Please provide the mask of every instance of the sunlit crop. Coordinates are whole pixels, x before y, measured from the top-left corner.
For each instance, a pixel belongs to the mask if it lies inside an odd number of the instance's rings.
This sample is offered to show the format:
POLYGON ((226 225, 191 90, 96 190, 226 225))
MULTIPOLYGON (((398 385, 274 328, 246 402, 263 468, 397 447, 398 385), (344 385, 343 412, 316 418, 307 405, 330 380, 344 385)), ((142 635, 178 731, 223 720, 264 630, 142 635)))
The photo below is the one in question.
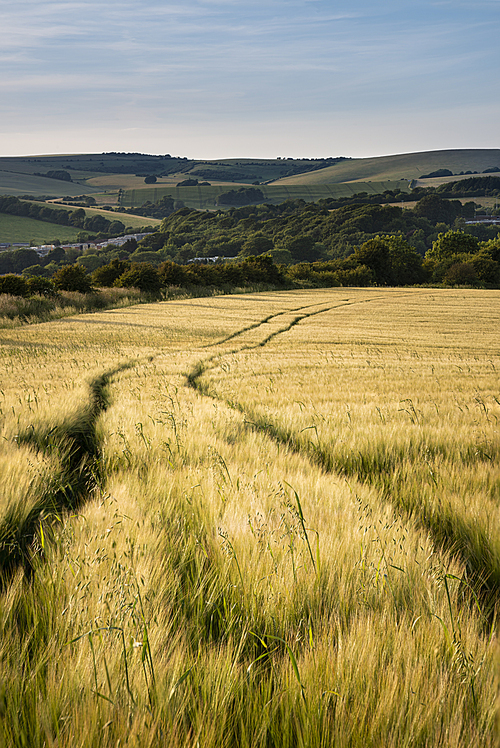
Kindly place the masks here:
POLYGON ((8 746, 314 746, 497 746, 498 672, 497 610, 500 576, 498 392, 500 312, 497 291, 372 289, 282 292, 169 301, 2 330, 0 390, 2 498, 0 503, 1 623, 0 744, 8 746))

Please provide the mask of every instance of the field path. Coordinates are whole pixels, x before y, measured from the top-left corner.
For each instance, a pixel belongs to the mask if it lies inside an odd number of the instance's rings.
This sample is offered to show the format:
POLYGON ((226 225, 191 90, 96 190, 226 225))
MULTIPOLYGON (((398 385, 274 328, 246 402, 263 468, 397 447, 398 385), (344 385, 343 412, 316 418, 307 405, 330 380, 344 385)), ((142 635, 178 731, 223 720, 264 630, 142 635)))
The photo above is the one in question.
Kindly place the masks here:
MULTIPOLYGON (((316 426, 309 426, 304 429, 283 426, 278 413, 263 412, 258 401, 251 403, 241 401, 232 394, 229 398, 221 392, 220 381, 215 388, 207 376, 212 369, 225 370, 224 358, 264 347, 300 323, 306 324, 315 317, 351 306, 359 306, 377 302, 386 298, 386 294, 370 295, 365 298, 347 299, 332 304, 320 303, 291 308, 264 318, 207 347, 222 349, 197 363, 187 376, 187 383, 201 394, 224 402, 244 414, 246 427, 263 432, 279 443, 309 458, 311 462, 327 472, 373 486, 380 491, 381 500, 389 503, 397 510, 417 519, 421 527, 430 534, 437 546, 457 555, 465 565, 470 585, 482 598, 486 610, 493 611, 500 600, 500 556, 496 535, 491 536, 487 524, 472 511, 460 511, 438 499, 435 507, 433 497, 425 499, 416 490, 410 479, 413 472, 421 469, 423 452, 426 448, 422 439, 410 447, 401 445, 391 455, 387 455, 379 462, 360 447, 347 460, 344 454, 339 456, 330 444, 319 444, 303 437, 303 431, 316 426), (239 342, 238 346, 227 350, 224 346, 229 342, 239 342)), ((498 444, 492 456, 472 443, 463 445, 461 460, 465 466, 476 465, 478 470, 496 458, 498 444)), ((391 299, 417 297, 421 300, 423 292, 392 294, 391 299)), ((431 290, 427 295, 432 299, 435 294, 431 290)), ((438 447, 438 452, 446 447, 438 447)))

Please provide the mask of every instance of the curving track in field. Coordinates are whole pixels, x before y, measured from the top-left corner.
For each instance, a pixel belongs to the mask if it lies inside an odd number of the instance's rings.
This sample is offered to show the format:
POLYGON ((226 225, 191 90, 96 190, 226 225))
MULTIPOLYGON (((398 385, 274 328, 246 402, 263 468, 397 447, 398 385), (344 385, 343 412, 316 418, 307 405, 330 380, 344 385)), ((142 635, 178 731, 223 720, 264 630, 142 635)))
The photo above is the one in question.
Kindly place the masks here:
MULTIPOLYGON (((382 499, 389 502, 397 509, 416 519, 422 528, 429 533, 437 545, 458 556, 464 563, 467 576, 464 580, 464 587, 481 596, 483 606, 489 618, 493 617, 500 600, 500 560, 494 540, 488 536, 480 525, 472 520, 465 521, 450 509, 436 508, 425 502, 418 500, 405 489, 404 481, 393 479, 394 470, 401 462, 401 456, 384 466, 376 465, 368 459, 364 459, 362 454, 348 466, 338 460, 332 450, 317 445, 305 444, 293 430, 288 430, 271 420, 233 400, 229 401, 215 392, 202 380, 203 374, 216 366, 225 356, 263 347, 275 338, 289 331, 292 327, 313 317, 345 306, 365 304, 378 300, 380 296, 371 296, 365 299, 347 300, 332 305, 314 304, 287 310, 267 317, 209 346, 220 347, 228 341, 241 341, 241 345, 230 350, 222 350, 200 361, 186 376, 188 386, 195 388, 201 395, 223 401, 227 405, 244 413, 246 427, 264 432, 276 441, 305 456, 313 463, 325 471, 373 485, 380 490, 382 499), (287 316, 294 315, 286 324, 263 336, 260 340, 246 343, 242 340, 247 332, 266 331, 266 326, 287 316)), ((414 465, 420 458, 420 454, 404 454, 404 460, 414 465)), ((484 459, 481 455, 477 455, 477 461, 484 459)))

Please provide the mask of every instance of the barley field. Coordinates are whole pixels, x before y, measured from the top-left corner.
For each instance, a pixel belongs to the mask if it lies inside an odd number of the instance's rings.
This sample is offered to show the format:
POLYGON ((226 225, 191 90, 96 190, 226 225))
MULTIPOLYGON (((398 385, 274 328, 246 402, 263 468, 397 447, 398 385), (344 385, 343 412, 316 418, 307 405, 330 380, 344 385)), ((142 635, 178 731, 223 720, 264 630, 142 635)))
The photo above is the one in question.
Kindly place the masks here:
POLYGON ((499 745, 499 652, 497 614, 500 583, 500 392, 500 301, 498 291, 350 288, 172 300, 0 330, 0 461, 3 491, 0 500, 0 746, 82 748, 130 746, 275 747, 491 747, 499 745))

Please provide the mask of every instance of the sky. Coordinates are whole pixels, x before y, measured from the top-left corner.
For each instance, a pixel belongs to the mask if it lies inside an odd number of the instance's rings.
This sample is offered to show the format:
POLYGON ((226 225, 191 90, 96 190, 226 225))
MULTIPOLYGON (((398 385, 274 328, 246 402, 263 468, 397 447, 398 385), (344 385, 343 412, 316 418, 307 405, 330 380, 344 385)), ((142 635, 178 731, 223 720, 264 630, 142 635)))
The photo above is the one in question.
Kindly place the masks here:
POLYGON ((499 148, 500 96, 500 0, 211 0, 5 0, 0 0, 0 155, 15 155, 119 151, 164 154, 199 159, 234 158, 277 158, 365 157, 448 148, 499 148))

